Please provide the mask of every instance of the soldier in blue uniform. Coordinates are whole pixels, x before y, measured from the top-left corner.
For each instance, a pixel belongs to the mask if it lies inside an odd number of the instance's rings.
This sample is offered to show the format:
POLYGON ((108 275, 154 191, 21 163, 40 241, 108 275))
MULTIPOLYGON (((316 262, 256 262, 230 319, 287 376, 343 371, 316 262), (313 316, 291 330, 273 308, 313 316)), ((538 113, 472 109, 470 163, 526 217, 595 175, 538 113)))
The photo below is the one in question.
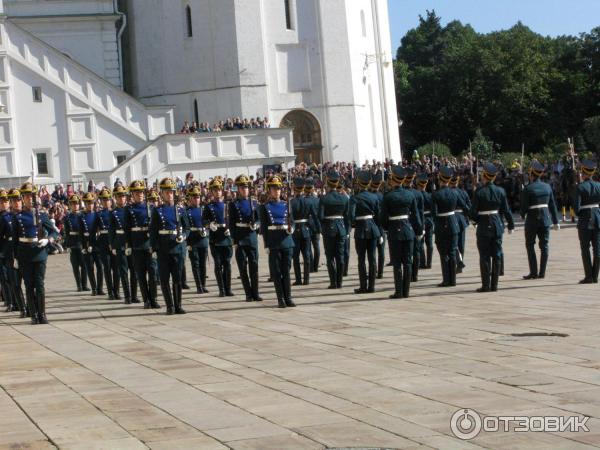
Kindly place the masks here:
POLYGON ((314 190, 315 183, 313 178, 311 177, 305 179, 304 189, 305 199, 310 211, 309 218, 309 227, 311 235, 311 268, 310 272, 314 273, 318 272, 320 260, 320 250, 321 224, 319 220, 319 198, 315 195, 314 190))
MULTIPOLYGON (((377 243, 377 270, 376 279, 382 279, 385 265, 385 248, 387 241, 387 236, 385 230, 380 225, 380 231, 381 237, 377 243)), ((383 181, 383 176, 382 172, 377 172, 371 176, 370 191, 371 192, 377 195, 380 205, 382 204, 384 195, 381 189, 383 181)))
POLYGON ((412 280, 412 274, 414 250, 414 243, 417 238, 422 238, 422 220, 417 204, 417 200, 414 194, 403 188, 404 181, 408 175, 407 171, 400 166, 393 166, 389 180, 391 189, 384 197, 381 209, 381 224, 388 234, 389 251, 394 273, 394 280, 395 290, 394 294, 390 295, 390 299, 408 298, 410 293, 410 284, 412 280))
POLYGON ((50 241, 57 237, 54 226, 50 221, 47 214, 40 212, 37 200, 37 187, 31 183, 25 183, 20 190, 23 200, 23 210, 14 214, 12 223, 13 235, 12 241, 18 267, 22 274, 26 289, 26 298, 32 324, 48 324, 45 308, 45 280, 46 264, 48 256, 48 245, 50 241))
POLYGON ((353 291, 358 294, 375 292, 375 282, 377 270, 376 253, 377 244, 382 240, 381 230, 379 225, 380 213, 380 204, 378 196, 374 193, 369 191, 371 180, 371 173, 367 171, 359 171, 356 176, 356 187, 360 191, 351 197, 350 202, 350 211, 351 221, 354 227, 355 248, 357 253, 359 278, 359 288, 353 291))
POLYGON ((120 300, 118 270, 116 263, 116 257, 112 253, 110 247, 110 241, 109 232, 111 220, 112 196, 111 190, 105 187, 100 192, 98 196, 101 202, 102 208, 96 213, 96 220, 97 238, 96 242, 102 267, 104 272, 109 300, 120 300))
POLYGON ((267 202, 261 206, 259 214, 261 229, 265 247, 269 256, 269 265, 270 277, 274 285, 279 308, 292 307, 296 306, 292 299, 290 273, 294 247, 293 235, 293 215, 287 202, 281 200, 281 191, 283 184, 279 176, 275 175, 269 177, 266 182, 269 198, 267 202))
POLYGON ((164 178, 159 184, 163 204, 152 209, 152 218, 150 222, 150 247, 157 255, 161 289, 166 305, 166 315, 187 313, 182 307, 182 276, 186 246, 185 242, 190 229, 187 215, 184 210, 175 203, 176 183, 170 178, 164 178))
POLYGON ((64 247, 69 249, 70 261, 78 292, 85 291, 89 291, 87 284, 87 275, 86 268, 82 251, 82 244, 80 232, 80 216, 81 218, 80 206, 81 200, 78 194, 74 194, 69 197, 68 203, 70 212, 64 217, 63 237, 64 247))
POLYGON ((109 240, 112 255, 115 257, 115 262, 117 269, 117 275, 113 281, 116 286, 122 284, 125 304, 140 303, 137 297, 137 280, 134 269, 131 251, 127 252, 128 244, 124 227, 127 202, 127 191, 124 187, 120 185, 114 188, 113 195, 115 202, 115 208, 111 211, 109 231, 109 240))
POLYGON ((494 184, 498 169, 493 164, 489 163, 484 166, 482 186, 478 188, 473 198, 471 216, 477 225, 477 243, 480 259, 480 268, 482 283, 482 287, 476 291, 480 292, 497 291, 500 271, 504 227, 503 216, 508 225, 509 235, 514 231, 514 222, 504 189, 494 184))
POLYGON ((12 290, 10 284, 8 261, 12 261, 12 246, 10 229, 6 220, 10 218, 8 192, 4 189, 0 187, 0 288, 0 292, 6 307, 6 312, 18 311, 18 306, 12 294, 12 290))
POLYGON ((576 189, 575 208, 575 212, 578 217, 578 232, 580 243, 581 252, 585 275, 585 278, 580 281, 581 284, 597 283, 600 267, 600 183, 592 179, 598 167, 593 161, 583 160, 580 166, 582 181, 576 189), (592 257, 590 254, 590 244, 592 247, 592 257))
POLYGON ((95 203, 96 199, 93 193, 89 192, 83 195, 84 210, 79 217, 79 227, 80 239, 82 243, 82 250, 85 267, 92 291, 92 296, 101 295, 105 295, 103 288, 103 270, 98 248, 97 243, 97 235, 98 231, 97 214, 95 211, 95 203))
POLYGON ((460 208, 456 210, 456 216, 459 226, 457 261, 457 273, 461 273, 465 267, 464 261, 465 255, 466 231, 469 226, 469 214, 471 207, 471 202, 469 196, 466 191, 459 186, 460 178, 458 175, 452 178, 449 185, 450 188, 456 191, 461 198, 464 205, 466 205, 466 209, 460 208))
POLYGON ((129 190, 131 194, 131 204, 125 208, 124 217, 124 228, 127 245, 125 252, 127 256, 132 255, 133 259, 133 266, 144 304, 144 309, 159 309, 160 307, 155 296, 156 290, 156 283, 154 271, 152 264, 152 253, 150 249, 149 230, 149 226, 151 218, 151 210, 150 205, 145 202, 145 195, 146 187, 143 181, 137 180, 130 183, 129 190))
POLYGON ((310 280, 311 262, 311 231, 310 226, 311 212, 312 208, 307 200, 303 195, 305 180, 297 176, 293 181, 295 197, 290 201, 290 205, 294 219, 294 232, 293 237, 294 241, 293 264, 295 279, 294 286, 305 285, 309 285, 310 280), (302 255, 303 265, 301 270, 300 255, 302 255))
POLYGON ((15 263, 15 256, 13 238, 13 219, 14 215, 21 211, 22 207, 21 193, 18 189, 12 188, 7 193, 7 197, 9 201, 10 211, 3 215, 0 219, 0 240, 3 239, 5 247, 4 255, 9 293, 13 306, 12 310, 16 312, 15 306, 19 309, 21 318, 29 317, 29 311, 25 302, 22 289, 22 275, 15 266, 19 265, 15 263))
POLYGON ((424 228, 425 234, 423 239, 419 243, 421 255, 421 269, 431 269, 432 265, 433 248, 434 223, 431 211, 432 205, 432 194, 426 191, 429 180, 428 175, 423 173, 418 176, 417 181, 417 188, 423 198, 423 208, 424 228))
POLYGON ((202 294, 210 292, 206 288, 206 269, 209 243, 207 229, 203 219, 201 203, 201 192, 200 188, 196 186, 192 186, 187 191, 187 209, 188 221, 190 225, 190 232, 187 240, 189 257, 193 275, 196 285, 198 294, 202 294))
MULTIPOLYGON (((351 225, 349 222, 347 226, 348 236, 344 242, 343 257, 343 277, 348 277, 348 270, 350 258, 350 237, 351 225)), ((349 203, 351 196, 346 188, 342 179, 341 178, 337 188, 338 193, 339 193, 347 198, 349 203)))
MULTIPOLYGON (((153 274, 154 279, 154 283, 149 284, 149 288, 152 290, 151 294, 152 298, 157 298, 157 288, 160 283, 159 271, 157 258, 153 255, 150 261, 150 273, 153 274)), ((153 209, 160 204, 160 197, 157 191, 153 189, 149 189, 147 192, 147 202, 149 206, 150 216, 151 218, 153 209)), ((186 282, 185 266, 184 264, 183 275, 183 283, 182 285, 183 289, 190 289, 186 282)), ((157 189, 158 187, 158 179, 157 181, 157 189)))
POLYGON ((535 160, 529 169, 531 182, 522 190, 520 198, 520 214, 525 220, 525 240, 529 266, 529 274, 522 278, 527 279, 545 278, 545 276, 549 253, 550 226, 553 224, 556 230, 560 229, 558 212, 552 188, 540 179, 544 175, 545 167, 535 160), (536 237, 538 240, 541 253, 539 271, 535 249, 536 237))
POLYGON ((203 215, 205 223, 209 222, 210 233, 209 240, 211 253, 213 258, 215 275, 217 281, 220 297, 230 297, 235 295, 231 289, 231 259, 233 255, 231 232, 228 225, 229 219, 229 205, 223 201, 223 180, 219 177, 215 177, 209 184, 209 188, 213 196, 213 201, 204 207, 203 215))
POLYGON ((250 191, 251 181, 247 175, 239 175, 235 180, 235 184, 237 188, 238 199, 231 203, 229 218, 229 229, 231 230, 235 251, 235 256, 242 283, 245 293, 247 302, 258 301, 263 301, 259 293, 258 255, 258 244, 257 231, 260 226, 258 215, 257 206, 250 197, 250 191))
POLYGON ((339 173, 332 171, 327 176, 327 194, 320 198, 319 215, 323 236, 328 271, 330 282, 328 289, 341 289, 344 270, 344 254, 346 241, 349 237, 350 229, 351 225, 350 221, 349 200, 347 196, 338 192, 337 188, 340 182, 340 177, 339 173))
POLYGON ((418 273, 420 265, 420 253, 422 238, 422 234, 417 233, 417 215, 421 224, 421 230, 424 219, 424 203, 422 195, 417 190, 413 188, 413 184, 416 177, 416 172, 413 168, 409 167, 406 170, 406 177, 404 180, 403 185, 404 189, 411 193, 415 198, 417 209, 417 214, 410 217, 411 224, 415 232, 415 236, 413 250, 411 281, 416 283, 418 280, 418 273))
POLYGON ((458 249, 458 238, 460 229, 456 214, 457 209, 467 210, 467 206, 460 195, 456 191, 449 188, 448 186, 454 174, 452 169, 447 167, 441 167, 438 175, 440 187, 432 196, 432 216, 434 217, 435 235, 435 242, 439 253, 442 270, 443 280, 438 286, 441 287, 456 286, 457 253, 458 249))

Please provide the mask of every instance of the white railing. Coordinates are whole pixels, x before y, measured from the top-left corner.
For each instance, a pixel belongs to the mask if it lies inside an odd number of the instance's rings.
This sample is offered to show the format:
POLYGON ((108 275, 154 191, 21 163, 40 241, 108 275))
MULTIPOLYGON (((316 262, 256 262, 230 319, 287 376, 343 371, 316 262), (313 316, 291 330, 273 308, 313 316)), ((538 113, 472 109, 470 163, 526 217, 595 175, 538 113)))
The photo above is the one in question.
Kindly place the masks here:
POLYGON ((291 163, 295 160, 292 129, 286 128, 243 130, 217 133, 171 134, 162 136, 136 152, 125 161, 110 171, 84 172, 85 179, 112 185, 117 179, 126 182, 137 179, 146 179, 153 180, 169 175, 180 176, 186 172, 200 173, 201 179, 231 170, 232 175, 238 175, 235 171, 243 169, 250 172, 266 164, 291 163))
POLYGON ((5 50, 12 59, 25 65, 42 77, 65 91, 74 98, 82 102, 98 113, 115 122, 140 138, 149 141, 167 133, 174 133, 173 109, 169 107, 147 107, 97 75, 64 55, 59 51, 8 20, 0 22, 0 31, 5 50))

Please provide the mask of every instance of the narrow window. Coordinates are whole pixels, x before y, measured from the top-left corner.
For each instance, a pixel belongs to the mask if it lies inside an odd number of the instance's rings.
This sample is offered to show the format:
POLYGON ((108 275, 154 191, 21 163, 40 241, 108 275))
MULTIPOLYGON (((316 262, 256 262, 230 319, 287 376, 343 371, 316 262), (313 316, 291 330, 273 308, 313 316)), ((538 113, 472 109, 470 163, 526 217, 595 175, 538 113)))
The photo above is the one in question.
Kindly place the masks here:
POLYGON ((187 36, 189 37, 193 37, 192 20, 191 8, 188 4, 188 6, 186 6, 186 18, 187 32, 187 36))
POLYGON ((43 152, 38 152, 40 153, 36 153, 37 165, 37 174, 42 175, 49 175, 47 153, 43 152))
POLYGON ((194 102, 194 116, 197 127, 199 124, 199 111, 197 99, 195 99, 194 102))
POLYGON ((286 27, 287 30, 291 30, 293 29, 292 22, 291 8, 290 1, 292 0, 284 0, 285 11, 286 27))
POLYGON ((117 156, 116 154, 116 159, 117 165, 119 165, 124 162, 127 158, 127 155, 123 154, 118 154, 117 156))
POLYGON ((34 87, 32 88, 33 96, 33 101, 36 102, 42 102, 42 92, 41 87, 34 87))

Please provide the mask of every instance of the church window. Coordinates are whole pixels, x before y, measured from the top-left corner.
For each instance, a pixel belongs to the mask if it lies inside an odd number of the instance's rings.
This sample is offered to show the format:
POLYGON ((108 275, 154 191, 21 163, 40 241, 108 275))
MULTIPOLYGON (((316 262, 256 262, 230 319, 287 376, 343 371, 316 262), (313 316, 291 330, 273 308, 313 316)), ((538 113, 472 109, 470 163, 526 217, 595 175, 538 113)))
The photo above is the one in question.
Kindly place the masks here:
POLYGON ((192 17, 191 8, 188 4, 188 6, 186 6, 186 19, 187 33, 187 37, 192 37, 193 35, 192 22, 192 17))
POLYGON ((33 101, 36 102, 42 102, 42 92, 41 87, 34 87, 32 88, 33 96, 33 101))
POLYGON ((199 110, 198 103, 197 99, 194 99, 194 105, 193 103, 194 109, 194 119, 197 125, 199 125, 199 110))
POLYGON ((286 29, 288 30, 292 30, 293 28, 292 19, 291 4, 291 0, 284 0, 285 13, 286 25, 286 29))
POLYGON ((49 175, 48 160, 47 158, 48 156, 46 152, 37 152, 36 154, 37 170, 37 174, 42 175, 49 175))

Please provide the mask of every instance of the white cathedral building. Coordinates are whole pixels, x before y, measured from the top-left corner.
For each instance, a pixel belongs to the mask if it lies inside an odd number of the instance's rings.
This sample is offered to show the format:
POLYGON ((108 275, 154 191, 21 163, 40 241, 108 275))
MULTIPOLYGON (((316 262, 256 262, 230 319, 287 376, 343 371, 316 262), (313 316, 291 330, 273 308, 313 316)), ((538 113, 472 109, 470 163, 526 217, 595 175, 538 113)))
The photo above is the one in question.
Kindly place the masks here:
POLYGON ((36 182, 44 184, 99 182, 145 178, 153 180, 166 174, 181 175, 192 170, 203 178, 220 174, 253 173, 265 164, 334 161, 401 159, 387 0, 0 0, 0 186, 16 185, 35 172, 36 182), (230 117, 268 117, 272 128, 209 133, 178 134, 184 121, 215 122, 230 117))

